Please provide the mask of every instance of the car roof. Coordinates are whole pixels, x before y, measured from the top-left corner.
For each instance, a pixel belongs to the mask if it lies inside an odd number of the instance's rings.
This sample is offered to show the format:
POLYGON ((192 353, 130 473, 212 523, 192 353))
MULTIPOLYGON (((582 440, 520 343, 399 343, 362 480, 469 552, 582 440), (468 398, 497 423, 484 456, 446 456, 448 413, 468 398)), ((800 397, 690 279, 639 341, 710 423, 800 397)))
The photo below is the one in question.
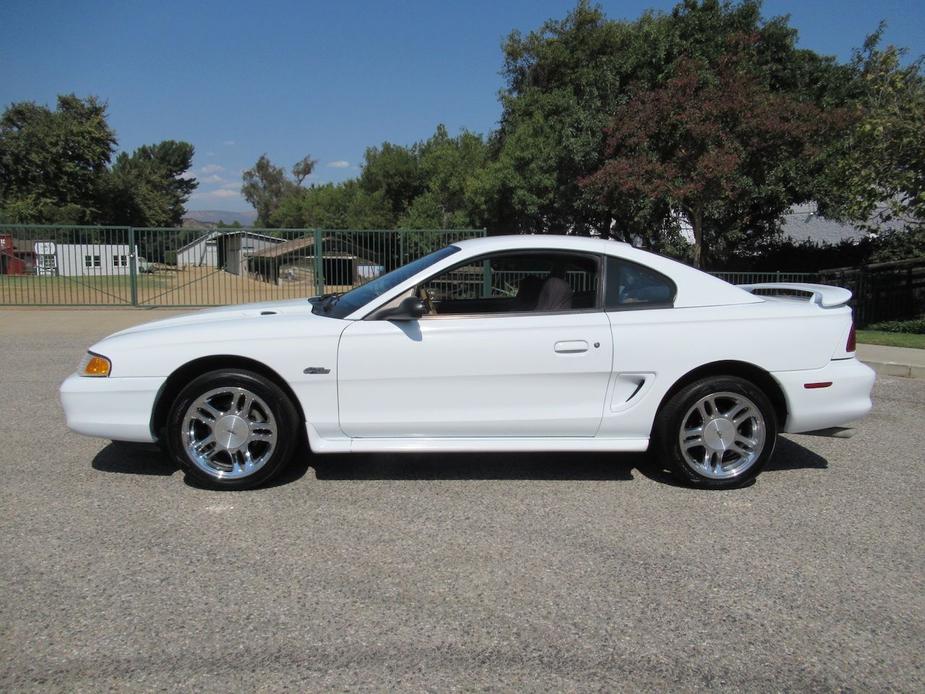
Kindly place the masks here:
POLYGON ((675 302, 676 308, 764 302, 761 298, 704 272, 667 257, 637 248, 625 242, 578 236, 550 234, 524 234, 492 236, 464 240, 452 244, 472 256, 509 250, 568 250, 607 255, 625 259, 645 266, 662 273, 674 281, 678 290, 675 302))

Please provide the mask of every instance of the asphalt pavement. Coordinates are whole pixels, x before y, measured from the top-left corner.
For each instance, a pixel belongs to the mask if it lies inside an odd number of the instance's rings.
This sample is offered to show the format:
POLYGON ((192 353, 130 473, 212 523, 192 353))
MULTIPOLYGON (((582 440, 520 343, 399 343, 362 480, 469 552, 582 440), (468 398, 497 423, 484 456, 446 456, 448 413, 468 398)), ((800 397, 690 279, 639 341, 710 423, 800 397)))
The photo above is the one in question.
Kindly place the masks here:
POLYGON ((639 455, 424 455, 304 456, 280 484, 253 492, 219 493, 196 488, 153 447, 123 447, 73 434, 64 427, 56 390, 90 343, 108 332, 164 313, 34 311, 4 313, 0 331, 0 691, 200 690, 605 691, 921 691, 925 690, 924 536, 925 380, 878 377, 874 410, 851 439, 784 436, 769 467, 751 487, 724 493, 680 488, 639 455))

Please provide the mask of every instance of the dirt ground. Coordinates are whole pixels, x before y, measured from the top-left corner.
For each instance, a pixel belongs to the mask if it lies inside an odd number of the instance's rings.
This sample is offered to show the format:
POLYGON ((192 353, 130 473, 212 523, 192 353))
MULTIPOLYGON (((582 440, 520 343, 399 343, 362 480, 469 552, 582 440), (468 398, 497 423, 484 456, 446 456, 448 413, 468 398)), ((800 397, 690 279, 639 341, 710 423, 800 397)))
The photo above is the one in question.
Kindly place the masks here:
MULTIPOLYGON (((317 293, 311 281, 286 281, 279 285, 229 273, 213 268, 193 268, 178 270, 164 270, 138 275, 137 300, 138 305, 161 306, 189 306, 220 305, 312 296, 317 293)), ((98 305, 105 306, 132 305, 130 277, 124 276, 38 277, 32 276, 1 276, 0 281, 0 305, 98 305)), ((326 291, 343 291, 342 287, 326 287, 326 291)))

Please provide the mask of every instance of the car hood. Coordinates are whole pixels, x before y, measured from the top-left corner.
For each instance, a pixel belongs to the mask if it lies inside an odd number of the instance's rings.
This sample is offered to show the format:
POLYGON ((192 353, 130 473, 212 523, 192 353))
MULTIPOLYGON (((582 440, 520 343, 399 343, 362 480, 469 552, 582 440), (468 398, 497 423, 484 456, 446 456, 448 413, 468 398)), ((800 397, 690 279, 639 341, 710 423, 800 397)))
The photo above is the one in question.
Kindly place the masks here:
POLYGON ((313 318, 317 318, 312 312, 314 299, 302 298, 282 301, 273 301, 216 307, 146 323, 117 332, 109 336, 110 338, 139 333, 187 326, 222 323, 275 315, 303 315, 313 318))
POLYGON ((111 360, 113 377, 165 377, 180 366, 196 359, 218 355, 243 357, 269 366, 285 374, 286 366, 304 358, 319 360, 324 364, 335 363, 338 337, 350 322, 312 313, 313 303, 309 298, 221 307, 151 322, 112 334, 90 347, 90 351, 103 355, 111 360))

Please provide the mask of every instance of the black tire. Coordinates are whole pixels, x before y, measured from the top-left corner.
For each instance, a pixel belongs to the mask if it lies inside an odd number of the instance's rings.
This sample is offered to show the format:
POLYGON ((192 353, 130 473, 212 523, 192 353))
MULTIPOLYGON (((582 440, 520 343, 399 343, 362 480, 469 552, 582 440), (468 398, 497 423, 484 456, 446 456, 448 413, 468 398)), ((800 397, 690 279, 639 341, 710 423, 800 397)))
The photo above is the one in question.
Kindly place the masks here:
MULTIPOLYGON (((669 399, 658 413, 654 429, 654 451, 659 461, 686 483, 699 488, 722 489, 741 487, 753 481, 773 454, 777 438, 778 424, 774 408, 763 391, 747 380, 733 376, 713 376, 698 380, 682 388, 669 399), (724 423, 725 431, 711 434, 714 442, 720 440, 721 433, 726 439, 742 437, 734 443, 749 453, 741 454, 736 451, 721 453, 708 446, 706 433, 701 437, 705 445, 697 446, 697 434, 687 437, 687 455, 683 452, 680 438, 683 425, 700 422, 703 429, 708 429, 711 418, 724 419, 724 412, 732 416, 737 396, 744 399, 738 402, 742 407, 748 400, 759 411, 761 418, 747 418, 739 430, 734 423, 724 423), (713 398, 713 403, 720 405, 715 416, 711 414, 705 422, 698 413, 697 405, 706 398, 713 398), (700 459, 709 458, 709 462, 702 462, 700 467, 689 460, 687 456, 700 459), (760 445, 750 446, 743 441, 760 440, 760 445), (740 472, 733 472, 737 461, 744 467, 740 472), (731 474, 718 479, 714 475, 731 474)), ((705 408, 710 415, 710 403, 705 408)))
MULTIPOLYGON (((284 391, 274 382, 258 374, 240 369, 210 371, 196 378, 180 392, 170 409, 166 429, 166 444, 171 456, 195 482, 202 486, 218 490, 238 490, 251 489, 267 482, 279 474, 289 462, 298 445, 301 421, 294 404, 284 391), (275 438, 272 448, 268 442, 262 450, 260 442, 247 443, 247 456, 253 451, 269 453, 261 466, 249 473, 243 470, 237 478, 227 478, 231 471, 223 471, 195 461, 187 449, 188 428, 185 424, 187 410, 209 392, 225 389, 242 389, 256 396, 252 412, 258 418, 262 416, 263 409, 267 409, 275 426, 275 438)), ((216 460, 221 461, 222 450, 216 460)))

